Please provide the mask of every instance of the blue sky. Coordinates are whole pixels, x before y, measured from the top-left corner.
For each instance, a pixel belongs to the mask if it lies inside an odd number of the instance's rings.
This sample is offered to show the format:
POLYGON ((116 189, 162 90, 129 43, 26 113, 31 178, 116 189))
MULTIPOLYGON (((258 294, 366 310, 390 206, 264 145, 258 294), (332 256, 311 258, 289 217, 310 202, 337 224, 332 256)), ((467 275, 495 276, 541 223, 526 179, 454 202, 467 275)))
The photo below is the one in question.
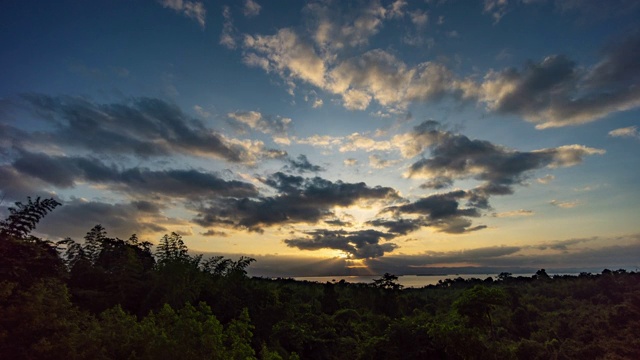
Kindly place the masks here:
POLYGON ((81 238, 94 224, 101 223, 112 236, 127 237, 133 233, 153 242, 169 231, 179 232, 192 251, 258 258, 252 273, 259 275, 334 275, 380 273, 416 274, 441 267, 586 269, 636 267, 640 252, 639 202, 640 6, 636 1, 537 0, 435 1, 236 1, 141 0, 135 1, 9 1, 1 5, 0 20, 0 187, 3 209, 30 196, 54 196, 64 204, 42 222, 37 232, 50 238, 81 238))

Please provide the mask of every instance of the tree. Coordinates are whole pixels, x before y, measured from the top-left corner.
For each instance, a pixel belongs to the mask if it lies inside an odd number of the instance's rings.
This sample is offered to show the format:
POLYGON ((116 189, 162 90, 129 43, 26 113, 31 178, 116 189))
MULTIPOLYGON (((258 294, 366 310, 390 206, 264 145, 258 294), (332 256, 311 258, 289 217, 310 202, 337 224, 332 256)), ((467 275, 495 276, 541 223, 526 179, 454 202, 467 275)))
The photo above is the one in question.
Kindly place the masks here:
POLYGON ((10 237, 18 239, 26 239, 28 234, 35 229, 36 225, 46 214, 62 204, 52 198, 41 200, 39 196, 34 202, 29 196, 28 201, 26 205, 20 202, 16 202, 14 207, 9 208, 10 215, 7 219, 0 221, 0 238, 6 238, 10 237))
POLYGON ((495 338, 495 332, 492 315, 492 311, 499 306, 507 305, 508 299, 507 295, 504 290, 499 288, 477 285, 463 292, 459 299, 453 303, 453 308, 461 315, 467 318, 471 325, 482 326, 488 325, 492 339, 495 338))
POLYGON ((404 286, 398 283, 398 276, 389 273, 385 273, 380 279, 375 279, 372 284, 373 287, 384 289, 393 290, 401 290, 404 286))
POLYGON ((189 259, 188 250, 182 239, 182 236, 174 232, 169 235, 164 235, 161 239, 159 243, 155 254, 158 259, 158 262, 161 264, 171 261, 184 261, 189 259))
POLYGON ((23 285, 31 284, 34 280, 46 277, 53 277, 60 278, 64 277, 65 271, 64 264, 60 259, 53 243, 49 241, 44 241, 29 234, 40 220, 49 212, 61 204, 52 199, 41 200, 37 198, 34 202, 29 197, 27 205, 16 201, 16 207, 9 208, 10 214, 6 219, 0 221, 0 280, 18 281, 23 285))

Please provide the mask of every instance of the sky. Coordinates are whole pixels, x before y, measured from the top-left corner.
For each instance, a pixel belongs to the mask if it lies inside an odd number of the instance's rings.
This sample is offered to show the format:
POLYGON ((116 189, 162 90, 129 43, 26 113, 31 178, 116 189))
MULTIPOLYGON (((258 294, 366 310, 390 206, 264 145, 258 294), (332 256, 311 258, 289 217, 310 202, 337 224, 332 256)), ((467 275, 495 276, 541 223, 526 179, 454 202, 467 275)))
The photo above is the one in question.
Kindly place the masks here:
POLYGON ((264 276, 362 275, 389 272, 401 275, 447 271, 547 269, 572 270, 614 268, 636 269, 640 264, 640 31, 640 2, 633 0, 595 1, 582 0, 282 1, 131 0, 61 1, 9 0, 0 4, 0 212, 28 197, 53 197, 63 203, 39 224, 36 234, 54 240, 70 237, 78 242, 95 224, 102 224, 110 236, 127 238, 132 234, 156 243, 164 233, 178 232, 192 252, 257 258, 249 274, 264 276))

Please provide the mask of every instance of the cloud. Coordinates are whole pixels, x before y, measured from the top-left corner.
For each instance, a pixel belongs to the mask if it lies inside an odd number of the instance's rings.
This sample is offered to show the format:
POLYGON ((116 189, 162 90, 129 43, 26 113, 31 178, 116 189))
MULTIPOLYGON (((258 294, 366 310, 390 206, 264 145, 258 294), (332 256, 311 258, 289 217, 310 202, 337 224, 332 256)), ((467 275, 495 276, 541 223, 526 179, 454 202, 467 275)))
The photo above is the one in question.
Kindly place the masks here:
POLYGON ((4 199, 4 201, 23 201, 30 196, 35 198, 39 196, 43 198, 57 197, 55 192, 49 191, 46 190, 46 182, 36 178, 26 177, 17 170, 12 165, 0 165, 0 198, 4 199))
POLYGON ((381 244, 380 241, 387 241, 396 236, 374 230, 347 231, 341 230, 327 230, 324 229, 311 231, 306 233, 309 237, 283 240, 290 247, 294 247, 303 250, 309 250, 330 249, 339 250, 347 254, 348 257, 354 259, 363 259, 380 257, 387 253, 391 252, 397 248, 396 244, 388 242, 381 244))
POLYGON ((259 15, 259 14, 261 10, 261 6, 256 2, 252 0, 245 0, 243 10, 243 14, 248 17, 253 17, 259 15))
POLYGON ((291 119, 278 116, 274 117, 266 116, 259 112, 255 111, 237 111, 226 114, 228 117, 245 126, 249 127, 250 129, 259 131, 268 134, 275 134, 281 136, 285 136, 292 121, 291 119))
POLYGON ((448 181, 471 178, 485 182, 477 189, 478 193, 498 195, 513 193, 512 186, 522 184, 530 172, 536 169, 574 166, 582 162, 586 156, 597 154, 604 154, 604 150, 586 147, 581 145, 569 145, 553 148, 522 152, 505 148, 483 140, 472 140, 463 135, 453 133, 439 129, 439 123, 428 121, 417 126, 408 138, 412 140, 404 145, 406 154, 414 154, 428 146, 431 155, 414 162, 410 167, 407 176, 413 178, 437 179, 438 184, 448 181))
POLYGON ((509 217, 529 216, 534 215, 534 212, 530 210, 519 209, 519 210, 508 211, 506 212, 494 213, 492 216, 500 218, 509 217))
POLYGON ((256 196, 258 192, 254 185, 236 180, 225 180, 212 173, 201 172, 196 170, 162 170, 156 171, 143 168, 132 168, 121 171, 114 166, 107 166, 99 160, 94 158, 71 157, 65 156, 52 156, 41 153, 37 154, 24 152, 14 161, 13 166, 21 175, 23 179, 27 176, 35 178, 59 188, 71 188, 82 182, 107 185, 111 190, 127 193, 136 197, 145 196, 183 198, 196 200, 205 197, 237 197, 256 196))
POLYGON ((497 24, 508 11, 508 0, 484 0, 484 13, 489 13, 494 19, 494 24, 497 24))
POLYGON ((416 27, 418 29, 422 29, 427 25, 428 21, 428 13, 425 11, 419 10, 415 10, 409 13, 409 14, 411 21, 416 27))
POLYGON ((314 2, 307 4, 303 12, 310 17, 312 37, 316 45, 325 52, 329 54, 333 53, 337 50, 363 46, 368 44, 370 38, 379 32, 383 25, 385 18, 392 16, 399 16, 402 12, 402 5, 400 1, 389 5, 389 9, 384 8, 378 0, 366 2, 360 6, 353 6, 350 10, 344 11, 320 2, 314 2))
POLYGON ((209 118, 211 115, 211 113, 206 111, 202 107, 198 105, 194 105, 194 107, 193 108, 196 113, 203 118, 209 118))
POLYGON ((199 23, 202 28, 206 27, 205 26, 206 20, 206 10, 203 3, 199 1, 175 0, 158 0, 163 7, 171 9, 179 13, 181 13, 185 16, 199 23))
POLYGON ((354 133, 347 136, 342 139, 342 143, 339 149, 340 152, 346 152, 362 150, 369 152, 374 151, 382 151, 389 150, 393 147, 389 141, 378 141, 371 138, 363 134, 358 133, 354 133))
POLYGON ((230 49, 235 49, 237 46, 236 35, 237 31, 233 23, 231 12, 229 6, 223 6, 223 13, 222 11, 223 19, 223 26, 219 42, 222 45, 230 49))
POLYGON ((326 170, 323 167, 316 165, 311 164, 305 155, 301 154, 295 159, 290 158, 287 160, 289 163, 286 167, 286 169, 292 171, 300 173, 307 172, 318 172, 326 170))
POLYGON ((250 66, 256 67, 258 66, 269 72, 275 72, 285 79, 293 78, 302 80, 318 87, 322 87, 326 70, 324 61, 317 55, 312 45, 304 42, 292 29, 285 28, 280 30, 274 35, 269 36, 259 35, 245 35, 243 45, 249 52, 245 53, 243 61, 250 66))
POLYGON ((321 220, 335 218, 333 208, 353 206, 363 201, 392 201, 400 199, 395 189, 387 187, 370 187, 363 183, 347 183, 340 181, 333 182, 319 177, 307 178, 285 174, 278 172, 261 181, 278 192, 276 196, 265 196, 250 198, 229 198, 214 200, 207 206, 202 206, 197 209, 199 213, 194 221, 202 226, 221 225, 246 229, 252 231, 260 231, 263 226, 269 226, 300 223, 316 223, 321 220))
MULTIPOLYGON (((355 56, 347 49, 364 46, 381 28, 384 20, 399 16, 398 7, 391 4, 387 9, 375 1, 357 9, 358 14, 348 16, 322 3, 309 3, 302 12, 309 17, 311 37, 290 28, 279 29, 274 35, 245 35, 243 45, 243 62, 249 66, 261 68, 267 72, 280 75, 292 94, 298 80, 304 82, 342 98, 343 107, 353 110, 366 110, 373 101, 389 109, 404 108, 413 100, 428 101, 447 96, 458 98, 470 98, 472 85, 470 81, 457 79, 444 65, 432 62, 424 62, 410 67, 392 54, 381 49, 370 50, 355 56)), ((411 17, 420 25, 427 20, 426 13, 413 12, 411 17)))
POLYGON ((210 230, 205 231, 207 232, 199 233, 203 236, 210 237, 227 237, 228 235, 226 232, 213 230, 210 229, 210 230))
MULTIPOLYGON (((377 103, 387 110, 404 110, 413 102, 431 102, 447 97, 460 102, 475 101, 486 106, 489 111, 501 114, 513 114, 535 123, 538 129, 581 124, 597 120, 615 112, 628 110, 640 106, 640 88, 636 86, 640 79, 640 65, 631 60, 640 48, 640 33, 634 33, 605 48, 599 62, 591 66, 580 65, 563 55, 550 55, 538 62, 528 61, 522 69, 511 68, 490 71, 479 81, 473 76, 464 77, 454 73, 442 63, 430 61, 410 65, 406 63, 390 52, 379 48, 358 53, 383 27, 385 21, 408 14, 417 26, 424 26, 428 20, 427 12, 401 12, 403 2, 396 2, 385 7, 377 1, 348 10, 326 3, 314 2, 306 5, 303 11, 306 32, 291 28, 282 28, 272 35, 245 35, 243 43, 243 60, 245 64, 280 76, 292 94, 299 81, 340 97, 344 108, 362 111, 377 103)), ((491 14, 497 23, 511 6, 507 0, 485 0, 484 11, 491 14)), ((405 35, 405 43, 422 44, 429 42, 419 35, 405 35)), ((446 34, 450 37, 458 37, 458 33, 454 29, 446 34)))
POLYGON ((405 176, 412 178, 424 178, 428 180, 420 188, 440 189, 452 186, 455 180, 472 179, 481 181, 480 185, 470 190, 455 190, 444 193, 429 195, 409 204, 387 207, 382 213, 393 213, 396 220, 407 214, 423 216, 418 223, 422 226, 434 227, 440 231, 450 233, 463 233, 482 229, 486 226, 473 226, 470 218, 479 217, 484 210, 489 209, 489 198, 494 195, 506 195, 514 193, 514 185, 524 185, 530 173, 537 169, 574 166, 582 162, 587 155, 603 154, 604 150, 590 148, 580 145, 569 145, 553 148, 522 152, 505 148, 486 141, 470 139, 463 135, 450 132, 442 129, 439 123, 429 120, 415 127, 412 132, 394 136, 391 143, 396 144, 405 157, 413 157, 428 151, 428 154, 413 163, 405 176), (460 203, 466 201, 466 208, 460 203))
POLYGON ((602 52, 602 59, 592 67, 586 68, 580 67, 573 61, 562 55, 549 56, 538 63, 530 62, 521 70, 511 68, 498 72, 489 72, 480 87, 480 101, 484 102, 489 110, 501 113, 523 116, 526 120, 536 123, 536 127, 540 129, 588 123, 605 117, 611 113, 628 110, 640 106, 640 88, 634 85, 640 81, 640 65, 631 59, 640 51, 640 33, 635 33, 606 47, 602 52))
POLYGON ((392 166, 399 162, 396 160, 387 160, 383 159, 378 155, 369 155, 369 163, 372 168, 377 169, 383 169, 392 166))
POLYGON ((581 204, 577 201, 559 201, 554 199, 549 202, 551 205, 565 209, 573 208, 581 204))
MULTIPOLYGON (((252 255, 259 260, 248 269, 251 275, 275 277, 290 276, 333 276, 366 275, 372 273, 381 274, 387 272, 399 275, 432 274, 461 274, 468 273, 496 275, 504 271, 533 275, 539 268, 545 268, 550 273, 555 273, 586 271, 599 272, 604 268, 614 269, 623 268, 635 270, 640 252, 640 234, 632 234, 627 236, 561 240, 541 244, 539 250, 534 247, 504 246, 495 246, 446 251, 430 251, 415 255, 398 254, 394 252, 384 254, 384 258, 369 258, 362 261, 367 265, 366 272, 361 268, 355 269, 349 266, 351 260, 342 258, 320 259, 300 256, 268 255, 252 255), (576 249, 577 244, 590 245, 576 249)), ((224 255, 228 257, 236 257, 240 254, 224 255)))
POLYGON ((555 178, 555 176, 548 174, 540 178, 536 179, 537 182, 541 184, 547 184, 554 180, 555 178))
POLYGON ((400 218, 394 219, 384 219, 380 218, 365 222, 367 225, 386 228, 390 233, 401 235, 405 235, 409 233, 417 230, 424 226, 428 226, 428 221, 424 218, 408 219, 404 219, 400 218))
POLYGON ((640 134, 638 131, 638 127, 636 126, 632 126, 628 127, 615 129, 609 132, 608 135, 612 137, 623 137, 640 138, 640 134))
POLYGON ((37 231, 52 237, 65 238, 63 237, 81 238, 96 224, 102 224, 111 235, 122 238, 126 238, 135 233, 144 236, 156 236, 169 230, 167 226, 187 226, 189 225, 179 220, 168 218, 160 213, 157 207, 151 207, 144 203, 137 202, 112 204, 98 201, 89 201, 76 198, 66 202, 54 211, 49 214, 39 223, 37 231))
POLYGON ((229 138, 214 130, 206 127, 202 121, 187 116, 179 107, 155 98, 135 98, 121 103, 105 104, 98 104, 83 98, 66 96, 52 97, 45 95, 30 94, 22 96, 27 106, 42 119, 53 125, 54 129, 45 134, 40 134, 38 139, 40 143, 48 142, 57 146, 82 148, 103 154, 113 154, 136 155, 143 158, 181 154, 219 158, 234 163, 254 163, 259 159, 276 157, 277 153, 265 148, 262 142, 229 138))
POLYGON ((358 164, 358 160, 353 158, 348 158, 343 161, 343 164, 348 167, 350 167, 354 166, 358 164))
POLYGON ((446 177, 435 177, 431 179, 430 179, 426 182, 420 185, 420 188, 425 189, 443 189, 452 186, 454 181, 450 178, 446 177))
POLYGON ((295 143, 300 144, 309 145, 315 147, 330 148, 341 144, 343 140, 343 137, 338 137, 326 135, 313 135, 306 138, 294 138, 295 143))
POLYGON ((436 194, 427 196, 408 204, 396 206, 391 206, 384 209, 383 213, 392 213, 396 219, 400 219, 402 214, 416 214, 425 217, 418 222, 424 226, 436 227, 439 231, 452 234, 459 234, 482 229, 487 226, 481 226, 471 227, 472 223, 467 217, 479 217, 480 213, 477 207, 472 206, 464 208, 460 206, 460 201, 472 197, 471 193, 461 190, 457 190, 446 193, 436 194))

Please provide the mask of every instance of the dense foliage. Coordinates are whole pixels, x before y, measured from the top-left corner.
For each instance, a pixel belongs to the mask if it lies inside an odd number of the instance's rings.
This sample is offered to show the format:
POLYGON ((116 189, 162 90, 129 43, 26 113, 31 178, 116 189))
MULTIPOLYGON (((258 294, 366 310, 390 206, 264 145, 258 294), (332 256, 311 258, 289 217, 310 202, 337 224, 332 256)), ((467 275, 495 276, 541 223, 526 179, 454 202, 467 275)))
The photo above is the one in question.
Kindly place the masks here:
POLYGON ((99 224, 90 230, 81 244, 70 239, 53 243, 30 235, 38 220, 59 205, 51 200, 38 199, 12 209, 9 218, 0 223, 0 359, 307 359, 564 359, 587 358, 627 359, 640 357, 640 274, 621 270, 575 276, 550 276, 542 269, 531 277, 513 277, 508 273, 501 273, 496 279, 450 279, 422 289, 402 289, 394 275, 386 274, 371 284, 350 284, 343 281, 323 284, 282 279, 247 278, 246 269, 254 259, 247 258, 235 260, 218 257, 208 259, 190 254, 179 234, 164 235, 153 252, 151 243, 139 241, 135 234, 126 240, 108 237, 106 230, 99 224))

